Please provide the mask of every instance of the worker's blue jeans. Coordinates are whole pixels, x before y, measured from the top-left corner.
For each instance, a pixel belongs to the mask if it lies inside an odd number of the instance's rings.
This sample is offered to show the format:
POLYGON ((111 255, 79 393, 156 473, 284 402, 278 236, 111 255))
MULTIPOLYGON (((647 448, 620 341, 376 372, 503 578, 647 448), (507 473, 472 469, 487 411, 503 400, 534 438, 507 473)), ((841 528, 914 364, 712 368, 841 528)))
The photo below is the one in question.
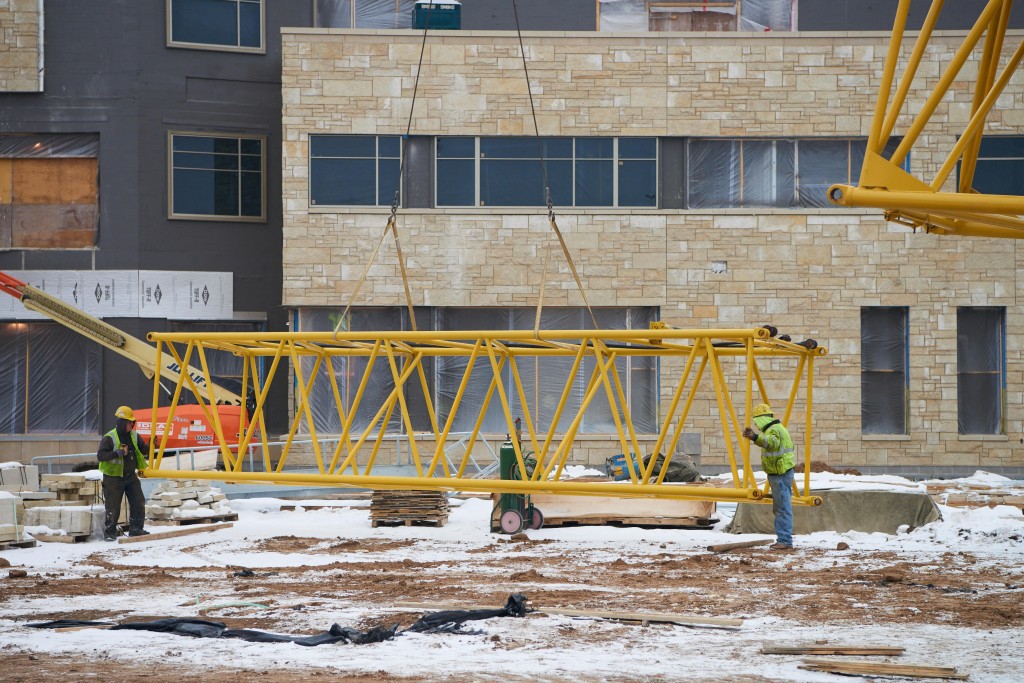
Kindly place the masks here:
POLYGON ((790 469, 787 473, 776 475, 768 475, 773 502, 774 524, 776 536, 779 543, 793 545, 793 527, 792 496, 794 481, 794 470, 790 469))

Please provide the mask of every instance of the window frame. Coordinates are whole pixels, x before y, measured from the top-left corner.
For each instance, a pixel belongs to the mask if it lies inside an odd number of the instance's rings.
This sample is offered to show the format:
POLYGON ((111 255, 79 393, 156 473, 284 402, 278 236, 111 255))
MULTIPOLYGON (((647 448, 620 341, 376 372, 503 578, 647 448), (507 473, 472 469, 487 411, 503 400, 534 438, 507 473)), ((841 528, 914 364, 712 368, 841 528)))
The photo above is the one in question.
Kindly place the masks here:
POLYGON ((896 437, 910 436, 910 359, 909 355, 910 323, 910 309, 906 306, 861 306, 860 311, 860 346, 861 360, 860 364, 861 392, 860 400, 861 410, 861 438, 896 437), (864 319, 865 313, 872 310, 883 311, 900 311, 902 315, 901 344, 902 348, 903 404, 902 431, 870 431, 866 429, 865 414, 865 409, 867 405, 865 401, 864 382, 869 372, 878 374, 887 371, 882 369, 865 369, 864 352, 865 341, 864 336, 864 319))
POLYGON ((266 35, 266 0, 227 0, 235 3, 237 7, 236 16, 236 26, 239 42, 241 38, 241 20, 239 15, 242 2, 250 3, 255 2, 259 4, 260 12, 260 46, 252 47, 238 45, 234 46, 224 44, 208 43, 199 43, 184 41, 177 41, 173 39, 173 5, 176 0, 166 0, 165 7, 166 42, 168 48, 220 51, 266 55, 266 35))
POLYGON ((167 136, 167 219, 174 220, 207 221, 253 223, 267 223, 267 135, 257 134, 208 132, 179 130, 169 130, 167 136), (246 140, 258 140, 261 146, 260 163, 260 177, 261 199, 259 216, 241 216, 242 194, 241 175, 244 171, 240 163, 237 171, 239 180, 239 196, 238 215, 197 214, 176 212, 174 205, 174 172, 176 168, 174 161, 174 140, 176 136, 183 137, 233 139, 239 142, 239 158, 241 162, 241 141, 246 140))
POLYGON ((399 208, 405 205, 405 171, 403 160, 405 153, 405 146, 402 135, 373 134, 325 133, 309 133, 307 141, 307 207, 312 210, 321 209, 348 209, 352 208, 373 209, 390 208, 393 197, 386 203, 380 203, 381 193, 380 172, 381 160, 397 160, 399 168, 399 208), (372 138, 374 142, 374 192, 375 204, 320 204, 314 203, 313 190, 313 159, 361 159, 368 160, 372 157, 331 157, 325 156, 313 157, 313 139, 316 137, 372 138), (381 138, 396 138, 398 142, 398 157, 381 156, 381 138))
MULTIPOLYGON (((606 210, 619 209, 642 210, 656 210, 660 208, 661 152, 658 136, 630 135, 616 136, 543 136, 542 140, 566 139, 571 142, 572 158, 557 157, 557 161, 568 161, 571 168, 570 183, 572 203, 567 205, 554 203, 555 207, 565 209, 606 210), (577 152, 578 142, 582 139, 612 139, 612 158, 597 160, 610 162, 612 169, 612 203, 608 205, 577 203, 577 163, 581 161, 591 161, 595 159, 579 156, 577 152), (652 206, 623 205, 620 201, 620 169, 623 161, 649 162, 653 164, 655 200, 652 206), (654 143, 654 158, 620 157, 620 139, 651 139, 654 143)), ((533 136, 509 136, 451 135, 433 137, 433 164, 432 171, 435 179, 432 201, 435 209, 507 209, 544 208, 544 204, 515 205, 483 204, 481 196, 481 141, 485 138, 529 138, 533 136), (439 203, 438 163, 447 160, 464 160, 468 157, 441 157, 438 152, 438 144, 442 138, 468 138, 473 140, 473 201, 472 205, 444 204, 439 203)), ((544 162, 552 160, 545 157, 544 162)))
MULTIPOLYGON (((1007 432, 1007 375, 1006 332, 1006 306, 957 306, 957 374, 958 435, 965 437, 990 436, 1005 436, 1007 432), (994 340, 998 345, 997 369, 991 370, 964 370, 961 355, 961 327, 961 313, 987 311, 997 313, 997 324, 994 333, 994 340), (983 375, 994 375, 996 382, 996 395, 993 402, 999 409, 998 427, 997 431, 965 431, 962 410, 965 403, 970 397, 965 396, 962 378, 966 375, 983 375)), ((988 336, 986 341, 993 341, 988 336)))

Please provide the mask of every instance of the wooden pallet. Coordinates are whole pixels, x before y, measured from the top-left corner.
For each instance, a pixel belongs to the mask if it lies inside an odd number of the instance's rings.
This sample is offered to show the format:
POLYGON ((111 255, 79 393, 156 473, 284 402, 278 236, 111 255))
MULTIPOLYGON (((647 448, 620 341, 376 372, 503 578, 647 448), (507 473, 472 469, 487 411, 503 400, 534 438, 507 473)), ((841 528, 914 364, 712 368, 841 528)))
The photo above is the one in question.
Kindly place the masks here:
POLYGON ((146 520, 146 525, 157 526, 183 526, 224 522, 233 522, 238 520, 238 513, 229 513, 231 514, 205 516, 203 517, 192 517, 176 519, 160 520, 146 520))
POLYGON ((21 541, 0 541, 0 551, 7 550, 13 548, 31 548, 38 545, 36 539, 28 539, 21 541))
POLYGON ((91 534, 69 534, 61 535, 39 534, 33 534, 34 538, 40 542, 53 543, 79 543, 86 542, 90 538, 91 534))
POLYGON ((423 519, 419 518, 407 519, 400 519, 389 518, 381 519, 371 520, 371 527, 376 528, 380 526, 419 526, 440 527, 445 526, 447 522, 447 518, 441 519, 423 519))

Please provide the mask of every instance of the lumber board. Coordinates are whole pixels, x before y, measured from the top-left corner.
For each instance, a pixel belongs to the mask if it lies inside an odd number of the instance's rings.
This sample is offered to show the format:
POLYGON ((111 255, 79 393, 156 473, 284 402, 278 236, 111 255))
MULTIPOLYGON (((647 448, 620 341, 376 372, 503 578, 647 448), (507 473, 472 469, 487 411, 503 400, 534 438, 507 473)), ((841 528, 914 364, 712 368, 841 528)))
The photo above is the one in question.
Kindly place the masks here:
POLYGON ((761 650, 761 654, 802 655, 823 655, 890 656, 899 656, 905 653, 904 647, 875 646, 814 645, 785 647, 769 646, 765 645, 761 650))
MULTIPOLYGON (((708 617, 699 617, 673 613, 624 612, 595 610, 576 610, 563 608, 538 606, 540 607, 530 607, 530 614, 540 614, 583 617, 630 621, 661 623, 673 623, 683 625, 706 626, 724 628, 740 628, 743 624, 743 619, 708 617)), ((440 611, 452 610, 496 609, 495 605, 470 605, 405 602, 397 602, 394 607, 440 611)))
POLYGON ((62 535, 56 534, 42 534, 38 533, 32 535, 37 541, 49 543, 53 542, 62 543, 78 543, 87 541, 91 534, 66 534, 62 535))
POLYGON ((164 539, 198 533, 207 532, 232 527, 233 522, 227 522, 205 526, 188 526, 177 528, 171 531, 159 532, 153 532, 148 535, 131 537, 122 537, 117 541, 121 544, 164 539))
POLYGON ((68 632, 95 629, 99 629, 99 630, 111 628, 115 624, 106 624, 104 625, 90 625, 67 627, 51 629, 55 632, 68 632))
POLYGON ((937 678, 957 680, 967 680, 969 675, 956 673, 956 667, 927 666, 894 664, 866 661, 859 661, 824 659, 804 659, 799 668, 807 670, 842 674, 876 676, 894 676, 914 678, 937 678))
POLYGON ((707 550, 711 552, 723 552, 732 550, 771 544, 775 542, 774 539, 763 539, 761 540, 737 542, 718 544, 707 546, 707 550))

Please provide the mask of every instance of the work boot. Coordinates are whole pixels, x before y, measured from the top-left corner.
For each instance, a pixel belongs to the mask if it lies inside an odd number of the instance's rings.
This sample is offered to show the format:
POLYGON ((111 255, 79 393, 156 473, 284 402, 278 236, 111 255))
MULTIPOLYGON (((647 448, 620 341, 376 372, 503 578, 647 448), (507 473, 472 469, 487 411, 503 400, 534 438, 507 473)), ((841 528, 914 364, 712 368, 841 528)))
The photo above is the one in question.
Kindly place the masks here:
POLYGON ((136 537, 141 536, 150 535, 150 532, 143 529, 141 530, 135 530, 129 531, 129 537, 136 537))
POLYGON ((793 546, 790 544, 785 544, 780 542, 776 542, 768 547, 769 550, 777 551, 788 550, 792 550, 793 546))
POLYGON ((109 532, 105 531, 103 535, 103 540, 109 542, 117 541, 117 537, 116 533, 109 532))

